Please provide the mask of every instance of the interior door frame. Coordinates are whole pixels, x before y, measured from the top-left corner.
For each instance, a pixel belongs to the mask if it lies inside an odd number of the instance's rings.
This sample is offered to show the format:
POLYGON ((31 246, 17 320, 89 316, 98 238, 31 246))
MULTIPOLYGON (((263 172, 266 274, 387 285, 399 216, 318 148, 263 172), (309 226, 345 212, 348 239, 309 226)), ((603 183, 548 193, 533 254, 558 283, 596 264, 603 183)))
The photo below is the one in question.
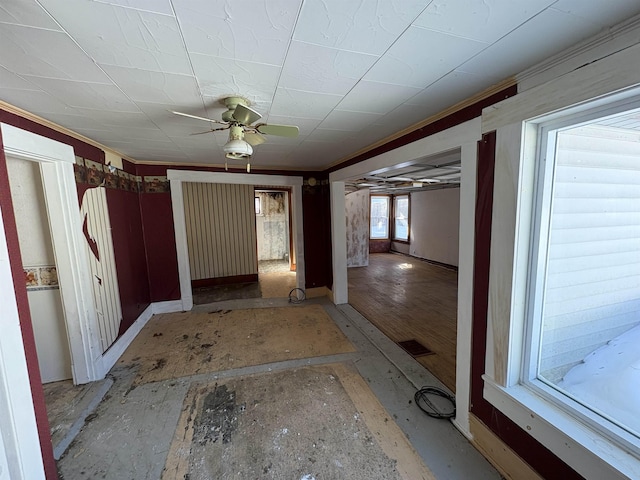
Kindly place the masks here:
POLYGON ((170 185, 173 217, 181 297, 182 309, 186 311, 191 310, 193 306, 193 297, 186 229, 183 189, 183 182, 205 183, 238 184, 257 186, 285 186, 291 188, 293 226, 292 230, 294 241, 297 264, 296 277, 296 288, 305 289, 303 224, 302 205, 302 190, 303 178, 299 176, 291 176, 256 174, 249 174, 187 170, 177 170, 167 169, 167 175, 170 185))
POLYGON ((481 139, 481 117, 471 120, 366 160, 330 173, 332 238, 333 284, 333 297, 335 305, 348 303, 348 292, 345 205, 345 180, 356 178, 380 168, 417 163, 424 158, 455 150, 460 150, 461 167, 458 278, 456 360, 456 416, 453 420, 454 425, 467 437, 471 438, 469 420, 471 368, 472 318, 473 290, 473 274, 475 231, 475 211, 477 156, 477 144, 481 139))
POLYGON ((73 148, 69 145, 2 123, 1 128, 5 155, 39 163, 43 184, 46 207, 51 233, 71 357, 74 384, 82 384, 103 378, 105 373, 99 339, 97 321, 92 293, 90 289, 91 277, 83 233, 74 172, 75 155, 73 148))

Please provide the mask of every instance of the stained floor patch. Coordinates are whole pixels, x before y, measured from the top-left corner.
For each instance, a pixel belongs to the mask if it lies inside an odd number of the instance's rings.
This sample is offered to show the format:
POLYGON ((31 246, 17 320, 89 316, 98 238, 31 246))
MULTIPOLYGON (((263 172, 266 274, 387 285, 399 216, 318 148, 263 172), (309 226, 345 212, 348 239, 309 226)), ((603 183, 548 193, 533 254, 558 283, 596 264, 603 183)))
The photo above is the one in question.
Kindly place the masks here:
POLYGON ((389 455, 379 442, 389 434, 385 429, 397 427, 388 417, 373 429, 368 426, 363 409, 356 405, 341 382, 338 371, 332 366, 299 368, 298 369, 231 379, 224 382, 193 386, 186 397, 182 415, 167 460, 162 479, 209 479, 254 478, 269 479, 292 478, 336 478, 351 480, 366 478, 370 480, 399 480, 405 478, 429 478, 425 476, 409 477, 401 474, 397 459, 389 455))

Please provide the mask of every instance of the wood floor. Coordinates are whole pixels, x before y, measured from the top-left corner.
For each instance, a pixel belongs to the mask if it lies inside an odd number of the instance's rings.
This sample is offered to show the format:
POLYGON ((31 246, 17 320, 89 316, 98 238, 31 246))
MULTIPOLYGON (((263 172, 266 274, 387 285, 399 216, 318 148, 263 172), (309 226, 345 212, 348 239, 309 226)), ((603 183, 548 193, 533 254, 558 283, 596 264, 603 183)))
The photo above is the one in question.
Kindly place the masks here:
POLYGON ((391 339, 395 342, 415 339, 435 353, 415 358, 430 371, 452 391, 455 392, 457 297, 457 272, 407 256, 396 254, 380 253, 371 254, 368 267, 348 268, 349 303, 391 339))

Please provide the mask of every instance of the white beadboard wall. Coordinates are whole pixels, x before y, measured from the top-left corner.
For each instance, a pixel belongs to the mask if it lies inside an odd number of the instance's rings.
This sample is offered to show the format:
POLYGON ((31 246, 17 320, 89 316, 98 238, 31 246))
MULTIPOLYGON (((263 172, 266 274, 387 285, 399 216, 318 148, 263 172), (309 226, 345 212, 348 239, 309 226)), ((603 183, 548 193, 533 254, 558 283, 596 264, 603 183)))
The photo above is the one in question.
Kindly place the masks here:
POLYGON ((81 208, 81 215, 84 220, 86 215, 89 236, 97 243, 98 258, 93 254, 88 243, 86 245, 90 268, 92 275, 92 284, 100 335, 102 349, 103 353, 111 346, 118 336, 122 315, 115 261, 112 235, 106 196, 106 191, 104 187, 89 188, 83 196, 81 208))
POLYGON ((233 276, 257 274, 257 252, 254 199, 254 187, 250 185, 241 185, 185 182, 183 186, 187 240, 191 273, 191 279, 195 280, 233 276))
POLYGON ((545 333, 540 368, 551 380, 559 380, 569 368, 583 360, 586 355, 640 322, 640 133, 630 133, 626 139, 606 128, 585 127, 559 135, 555 191, 550 239, 544 319, 545 333))

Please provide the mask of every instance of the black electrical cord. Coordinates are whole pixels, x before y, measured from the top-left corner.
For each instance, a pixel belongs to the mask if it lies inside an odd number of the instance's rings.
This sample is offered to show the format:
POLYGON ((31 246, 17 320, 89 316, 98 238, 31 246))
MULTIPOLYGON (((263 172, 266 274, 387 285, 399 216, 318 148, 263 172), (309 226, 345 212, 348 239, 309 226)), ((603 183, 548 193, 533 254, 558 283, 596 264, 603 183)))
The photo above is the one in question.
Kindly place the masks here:
POLYGON ((293 288, 289 293, 289 302, 295 304, 297 304, 301 303, 305 300, 306 296, 305 291, 299 288, 293 288))
POLYGON ((455 417, 456 412, 455 401, 455 397, 447 392, 437 387, 430 387, 423 387, 416 392, 414 396, 415 402, 421 410, 431 417, 443 419, 455 417), (451 402, 451 410, 438 408, 428 397, 431 395, 442 397, 451 402))

